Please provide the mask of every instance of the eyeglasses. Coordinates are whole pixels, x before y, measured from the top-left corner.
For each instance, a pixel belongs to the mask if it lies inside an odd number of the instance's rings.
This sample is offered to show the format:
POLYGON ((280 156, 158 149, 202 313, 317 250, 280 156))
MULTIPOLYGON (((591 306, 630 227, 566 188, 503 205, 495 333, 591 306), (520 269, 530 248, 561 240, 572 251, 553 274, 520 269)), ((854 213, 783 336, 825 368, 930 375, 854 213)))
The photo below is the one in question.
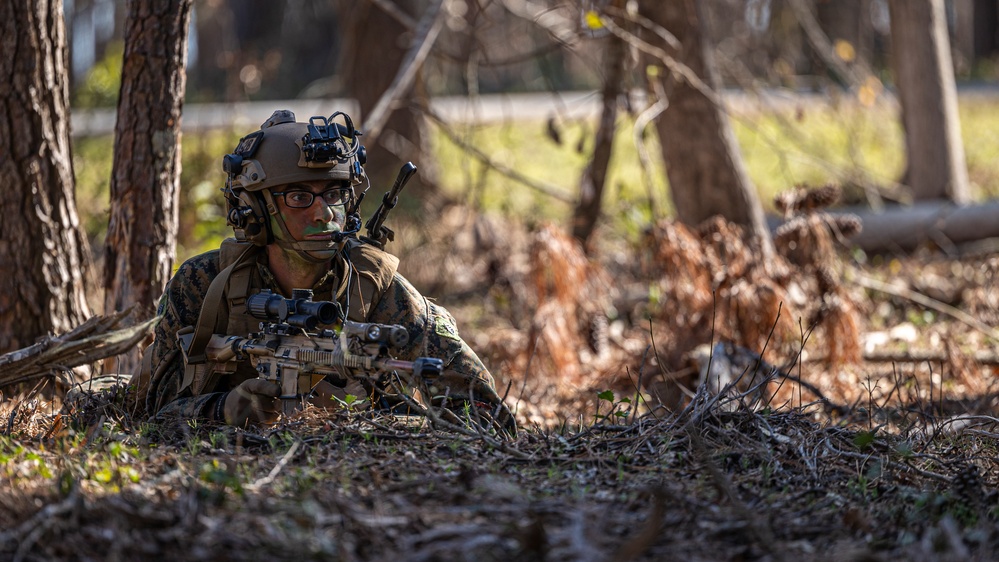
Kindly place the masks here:
POLYGON ((311 207, 316 196, 321 196, 324 203, 329 206, 345 205, 352 199, 353 193, 351 188, 342 187, 326 190, 319 194, 315 194, 309 191, 298 190, 283 192, 271 192, 275 196, 284 196, 285 203, 288 207, 295 208, 307 208, 311 207))

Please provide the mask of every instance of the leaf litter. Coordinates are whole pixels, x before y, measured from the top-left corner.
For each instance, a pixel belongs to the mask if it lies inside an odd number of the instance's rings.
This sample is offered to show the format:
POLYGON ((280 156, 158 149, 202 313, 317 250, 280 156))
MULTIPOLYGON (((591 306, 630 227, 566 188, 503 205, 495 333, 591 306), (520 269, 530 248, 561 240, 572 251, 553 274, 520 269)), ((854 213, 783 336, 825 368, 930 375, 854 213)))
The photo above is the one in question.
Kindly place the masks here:
POLYGON ((921 252, 912 256, 860 259, 843 253, 828 221, 806 204, 787 204, 810 212, 778 238, 778 256, 761 263, 739 228, 718 219, 696 229, 663 220, 634 242, 606 240, 591 256, 553 225, 528 228, 452 208, 440 214, 448 228, 407 233, 416 249, 402 267, 429 294, 445 294, 464 336, 487 362, 523 427, 515 438, 439 428, 424 420, 357 411, 303 412, 270 427, 245 430, 203 424, 150 422, 133 411, 127 386, 116 385, 61 400, 40 390, 24 391, 0 403, 0 503, 0 555, 11 560, 126 560, 157 557, 203 560, 401 559, 408 560, 601 560, 718 559, 939 560, 993 559, 999 545, 996 368, 983 354, 996 346, 986 334, 904 297, 905 291, 875 291, 852 282, 859 273, 925 296, 933 276, 955 285, 936 292, 988 326, 997 326, 999 258, 921 252), (795 228, 826 229, 826 234, 785 234, 795 228), (895 360, 870 359, 888 347, 895 360), (442 246, 440 231, 459 233, 442 246), (930 350, 934 359, 910 360, 930 350))

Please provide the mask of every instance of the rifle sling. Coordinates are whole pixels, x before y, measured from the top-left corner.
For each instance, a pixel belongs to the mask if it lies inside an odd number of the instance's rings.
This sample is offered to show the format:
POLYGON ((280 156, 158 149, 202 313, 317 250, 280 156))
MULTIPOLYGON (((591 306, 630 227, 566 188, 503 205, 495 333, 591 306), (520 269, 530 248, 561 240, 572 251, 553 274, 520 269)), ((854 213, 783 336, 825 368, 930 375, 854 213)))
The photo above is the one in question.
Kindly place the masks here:
MULTIPOLYGON (((226 303, 226 314, 221 314, 222 303, 230 277, 235 270, 246 265, 242 263, 244 258, 255 248, 251 245, 244 249, 237 259, 218 274, 211 283, 204 299, 190 347, 187 351, 187 362, 194 364, 204 363, 207 359, 205 355, 205 350, 212 335, 224 331, 228 322, 228 303, 226 303)), ((245 299, 248 287, 241 287, 242 298, 245 299)), ((246 281, 248 285, 248 275, 246 281)))

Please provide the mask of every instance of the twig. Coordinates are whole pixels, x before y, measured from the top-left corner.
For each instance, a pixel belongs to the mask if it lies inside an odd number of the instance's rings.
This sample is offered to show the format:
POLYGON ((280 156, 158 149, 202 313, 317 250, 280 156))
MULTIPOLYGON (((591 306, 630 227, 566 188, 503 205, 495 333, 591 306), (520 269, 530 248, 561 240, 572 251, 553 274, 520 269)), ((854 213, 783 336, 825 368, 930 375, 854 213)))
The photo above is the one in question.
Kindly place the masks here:
POLYGON ((983 323, 965 312, 944 303, 912 290, 900 287, 896 287, 862 275, 859 275, 853 280, 862 287, 906 299, 952 317, 957 320, 999 342, 999 331, 983 323))
POLYGON ((572 196, 562 192, 560 187, 547 183, 534 180, 504 165, 494 161, 487 154, 458 136, 441 116, 428 107, 420 105, 419 109, 425 113, 433 121, 438 124, 441 130, 450 140, 489 168, 519 183, 562 202, 571 204, 576 202, 572 196))
POLYGON ((410 16, 404 12, 394 3, 388 0, 369 0, 377 7, 394 19, 408 30, 412 30, 417 26, 417 22, 410 16))
POLYGON ((280 472, 299 448, 300 441, 296 440, 280 460, 272 469, 269 474, 265 477, 256 481, 246 488, 250 491, 258 491, 263 487, 272 483, 280 472))
POLYGON ((425 60, 443 25, 442 8, 443 0, 436 0, 427 10, 421 20, 410 47, 391 85, 381 97, 365 121, 367 143, 373 144, 381 133, 392 111, 394 103, 399 99, 410 89, 417 72, 425 60))

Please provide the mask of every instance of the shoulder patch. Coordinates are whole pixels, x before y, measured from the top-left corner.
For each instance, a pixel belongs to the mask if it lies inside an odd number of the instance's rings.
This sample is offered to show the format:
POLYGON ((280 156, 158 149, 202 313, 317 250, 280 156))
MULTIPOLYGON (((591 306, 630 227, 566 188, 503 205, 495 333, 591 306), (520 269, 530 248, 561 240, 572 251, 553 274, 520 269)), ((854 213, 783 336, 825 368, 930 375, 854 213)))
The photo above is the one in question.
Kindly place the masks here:
POLYGON ((443 316, 437 316, 435 319, 435 332, 439 335, 443 337, 458 341, 461 341, 457 329, 451 320, 443 316))

